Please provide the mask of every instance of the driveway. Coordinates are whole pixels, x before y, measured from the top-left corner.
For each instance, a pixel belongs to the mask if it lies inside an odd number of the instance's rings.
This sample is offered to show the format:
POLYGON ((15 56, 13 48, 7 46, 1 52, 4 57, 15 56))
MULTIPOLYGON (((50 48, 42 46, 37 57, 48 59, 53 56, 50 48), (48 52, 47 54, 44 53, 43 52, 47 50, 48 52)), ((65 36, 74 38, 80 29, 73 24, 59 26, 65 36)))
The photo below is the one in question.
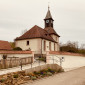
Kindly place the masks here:
MULTIPOLYGON (((0 75, 1 75, 13 72, 21 71, 21 66, 17 66, 19 67, 15 67, 6 69, 0 69, 0 75)), ((32 67, 36 67, 40 65, 46 65, 45 64, 44 62, 40 62, 40 63, 39 65, 39 62, 34 62, 31 67, 31 64, 24 65, 22 66, 22 70, 30 69, 32 67)))
POLYGON ((66 72, 57 74, 53 76, 43 79, 35 81, 32 83, 27 83, 22 85, 85 85, 85 67, 82 67, 75 70, 73 70, 66 72))
MULTIPOLYGON (((83 66, 85 66, 85 57, 82 57, 83 56, 57 55, 57 57, 55 55, 54 58, 55 60, 54 60, 54 63, 56 63, 60 65, 60 62, 56 62, 57 59, 59 61, 59 59, 60 57, 64 57, 64 62, 62 62, 62 67, 65 69, 65 71, 68 71, 72 69, 78 68, 83 66), (59 57, 59 58, 58 57, 59 57)), ((50 63, 53 63, 52 57, 50 61, 50 63)))

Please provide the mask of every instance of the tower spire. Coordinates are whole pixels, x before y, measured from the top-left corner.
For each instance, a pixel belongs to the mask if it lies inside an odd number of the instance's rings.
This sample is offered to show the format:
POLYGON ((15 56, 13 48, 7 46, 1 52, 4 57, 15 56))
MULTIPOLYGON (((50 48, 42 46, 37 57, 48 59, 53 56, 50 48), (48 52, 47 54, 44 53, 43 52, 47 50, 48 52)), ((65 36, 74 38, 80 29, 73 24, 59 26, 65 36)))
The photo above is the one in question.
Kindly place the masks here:
POLYGON ((50 7, 48 3, 48 9, 45 19, 52 18, 51 12, 50 11, 50 7))
POLYGON ((44 20, 45 22, 45 28, 48 27, 52 27, 53 29, 53 21, 54 21, 51 15, 50 9, 49 8, 50 8, 48 3, 48 10, 45 18, 44 20))

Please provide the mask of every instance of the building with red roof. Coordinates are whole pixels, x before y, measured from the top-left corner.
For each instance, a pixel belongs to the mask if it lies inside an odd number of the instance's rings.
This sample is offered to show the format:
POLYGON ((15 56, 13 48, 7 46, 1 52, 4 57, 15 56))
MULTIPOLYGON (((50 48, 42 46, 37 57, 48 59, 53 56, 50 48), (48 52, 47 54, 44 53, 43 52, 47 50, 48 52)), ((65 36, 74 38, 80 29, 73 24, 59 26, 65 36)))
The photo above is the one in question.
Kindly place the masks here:
POLYGON ((45 26, 45 28, 44 29, 36 25, 32 27, 32 28, 22 35, 18 37, 15 39, 15 43, 16 47, 19 47, 23 49, 21 50, 30 50, 35 52, 35 54, 46 54, 46 51, 59 51, 59 37, 60 37, 54 29, 53 22, 55 21, 53 19, 50 11, 48 7, 48 11, 44 20, 45 26))
POLYGON ((8 41, 4 41, 0 40, 0 51, 3 50, 12 50, 10 43, 8 41))

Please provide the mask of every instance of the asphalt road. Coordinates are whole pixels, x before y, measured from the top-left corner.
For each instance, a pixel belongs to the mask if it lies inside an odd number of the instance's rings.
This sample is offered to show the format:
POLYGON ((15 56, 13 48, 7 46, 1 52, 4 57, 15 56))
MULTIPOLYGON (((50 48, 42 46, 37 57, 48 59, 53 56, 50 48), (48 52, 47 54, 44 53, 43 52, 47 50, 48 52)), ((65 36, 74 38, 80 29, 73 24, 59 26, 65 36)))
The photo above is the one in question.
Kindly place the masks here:
POLYGON ((31 83, 22 84, 25 85, 85 85, 85 67, 83 67, 70 71, 66 72, 57 74, 53 76, 43 79, 37 80, 31 83))

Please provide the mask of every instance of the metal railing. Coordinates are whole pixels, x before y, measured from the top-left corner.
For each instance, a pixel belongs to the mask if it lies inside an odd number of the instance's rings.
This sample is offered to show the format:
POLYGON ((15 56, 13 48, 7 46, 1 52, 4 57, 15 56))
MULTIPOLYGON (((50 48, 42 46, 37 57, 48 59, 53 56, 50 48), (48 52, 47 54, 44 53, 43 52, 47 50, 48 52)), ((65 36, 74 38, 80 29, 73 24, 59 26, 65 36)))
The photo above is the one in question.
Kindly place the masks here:
POLYGON ((65 58, 64 57, 59 57, 54 55, 48 55, 52 57, 49 57, 50 59, 46 59, 46 60, 52 60, 54 65, 55 64, 55 61, 57 63, 59 62, 61 67, 62 67, 62 62, 64 62, 65 61, 65 58), (56 57, 54 58, 54 57, 56 57), (55 58, 57 58, 55 59, 55 58))
MULTIPOLYGON (((52 57, 48 57, 50 58, 45 60, 47 61, 48 60, 52 60, 52 62, 54 65, 56 61, 57 64, 59 61, 60 66, 62 67, 62 63, 63 61, 64 63, 65 59, 64 57, 60 57, 52 55, 50 56, 52 57), (55 60, 55 58, 56 58, 56 59, 55 60)), ((29 65, 30 69, 31 68, 42 65, 47 64, 47 62, 41 61, 39 57, 35 59, 33 63, 31 59, 31 63, 29 65)), ((20 63, 21 67, 20 65, 22 71, 23 66, 21 61, 21 65, 20 63)))

